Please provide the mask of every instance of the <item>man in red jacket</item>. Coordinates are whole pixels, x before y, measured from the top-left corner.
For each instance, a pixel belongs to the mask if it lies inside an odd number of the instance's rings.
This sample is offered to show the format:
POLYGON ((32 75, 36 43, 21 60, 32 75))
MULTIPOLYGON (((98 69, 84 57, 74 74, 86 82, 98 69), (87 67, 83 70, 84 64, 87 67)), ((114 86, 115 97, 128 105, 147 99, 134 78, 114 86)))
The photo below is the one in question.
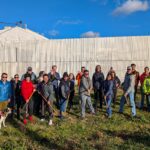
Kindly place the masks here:
MULTIPOLYGON (((29 113, 29 119, 32 123, 33 117, 32 119, 33 111, 33 104, 32 97, 33 93, 35 90, 33 84, 31 80, 31 75, 29 74, 25 74, 25 78, 22 82, 21 87, 21 93, 23 97, 24 102, 26 107, 25 110, 26 108, 26 113, 29 113)), ((27 114, 24 114, 24 118, 23 123, 26 125, 27 124, 26 115, 27 114)))

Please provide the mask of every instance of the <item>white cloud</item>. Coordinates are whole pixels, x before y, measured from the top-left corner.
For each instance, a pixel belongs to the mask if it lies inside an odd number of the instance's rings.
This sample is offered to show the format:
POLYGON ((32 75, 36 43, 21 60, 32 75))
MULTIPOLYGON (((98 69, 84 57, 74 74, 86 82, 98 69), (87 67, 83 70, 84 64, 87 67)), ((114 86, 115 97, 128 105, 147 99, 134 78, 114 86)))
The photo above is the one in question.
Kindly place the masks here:
POLYGON ((51 36, 55 36, 59 35, 59 31, 53 29, 54 30, 51 30, 47 33, 51 36))
POLYGON ((119 15, 121 14, 128 15, 135 12, 140 11, 147 11, 149 8, 149 4, 147 0, 141 1, 143 0, 127 0, 127 1, 123 3, 123 4, 119 6, 113 11, 113 15, 119 15))
POLYGON ((100 33, 99 32, 87 31, 89 32, 82 33, 80 37, 83 38, 95 38, 100 36, 100 33))

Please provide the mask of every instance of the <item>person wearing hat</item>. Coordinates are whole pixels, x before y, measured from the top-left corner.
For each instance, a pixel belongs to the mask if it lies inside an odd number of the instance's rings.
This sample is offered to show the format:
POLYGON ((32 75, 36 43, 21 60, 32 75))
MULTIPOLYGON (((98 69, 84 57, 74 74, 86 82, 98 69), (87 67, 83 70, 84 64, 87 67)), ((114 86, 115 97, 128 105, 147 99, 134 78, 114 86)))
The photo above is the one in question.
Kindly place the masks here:
POLYGON ((35 85, 36 81, 36 77, 37 78, 35 74, 32 69, 33 68, 29 66, 27 69, 27 72, 26 73, 22 75, 21 80, 21 81, 25 79, 25 74, 30 74, 31 76, 31 80, 35 85))
POLYGON ((32 123, 33 119, 32 117, 33 113, 33 102, 32 97, 33 93, 35 90, 33 84, 31 80, 31 75, 29 74, 25 74, 24 78, 25 77, 26 78, 22 81, 21 88, 21 94, 23 98, 24 106, 26 106, 26 115, 25 113, 23 117, 24 117, 23 122, 26 126, 27 122, 26 116, 28 112, 29 114, 29 119, 32 123))
POLYGON ((85 113, 86 103, 88 103, 88 105, 92 114, 96 114, 95 113, 91 100, 91 91, 93 87, 92 86, 92 82, 89 76, 89 71, 87 70, 85 70, 83 76, 82 76, 79 88, 79 92, 81 99, 81 118, 84 119, 85 117, 85 113))
POLYGON ((134 98, 135 86, 135 76, 136 75, 132 74, 132 68, 133 67, 129 66, 127 68, 127 73, 126 73, 124 81, 122 85, 123 89, 123 94, 120 101, 120 107, 119 112, 122 113, 123 113, 124 105, 126 102, 128 97, 129 97, 131 108, 132 113, 132 117, 135 117, 136 115, 136 110, 134 98))
POLYGON ((60 75, 57 71, 57 67, 58 66, 54 65, 53 64, 52 69, 48 74, 49 78, 52 83, 54 88, 53 87, 55 94, 56 102, 56 106, 59 107, 59 87, 60 75))
POLYGON ((68 79, 69 77, 67 72, 64 72, 63 77, 60 82, 59 89, 59 94, 60 102, 59 100, 60 115, 61 120, 64 116, 63 113, 64 112, 66 111, 67 104, 67 101, 69 97, 70 91, 69 83, 68 79))

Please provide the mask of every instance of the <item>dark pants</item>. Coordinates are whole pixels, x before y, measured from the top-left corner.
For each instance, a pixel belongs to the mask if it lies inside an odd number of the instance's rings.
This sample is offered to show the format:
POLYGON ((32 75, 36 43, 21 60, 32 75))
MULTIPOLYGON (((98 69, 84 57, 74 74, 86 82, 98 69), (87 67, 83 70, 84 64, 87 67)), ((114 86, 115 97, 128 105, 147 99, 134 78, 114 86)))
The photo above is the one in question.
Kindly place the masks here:
POLYGON ((73 106, 73 101, 74 95, 74 91, 73 91, 70 93, 68 105, 69 111, 73 106))
POLYGON ((16 102, 17 112, 17 118, 20 119, 20 111, 22 103, 22 98, 20 97, 18 98, 16 98, 16 102))
POLYGON ((117 97, 117 89, 113 89, 113 104, 115 105, 117 97))
POLYGON ((42 105, 41 110, 42 108, 41 112, 42 118, 45 118, 45 110, 47 110, 49 114, 49 119, 52 119, 53 117, 53 111, 51 107, 53 104, 52 105, 53 102, 51 100, 50 104, 51 102, 51 106, 49 106, 43 99, 42 101, 42 105))
POLYGON ((23 115, 25 119, 27 116, 28 113, 30 117, 31 116, 33 115, 33 100, 31 98, 30 101, 27 103, 24 101, 23 109, 24 113, 23 115))
POLYGON ((56 105, 59 109, 59 88, 54 86, 54 89, 56 101, 56 105))
POLYGON ((146 99, 147 107, 147 111, 150 112, 150 95, 146 95, 146 99))
POLYGON ((97 111, 97 107, 99 101, 100 104, 100 108, 102 108, 103 98, 104 100, 103 91, 104 90, 100 89, 98 90, 94 90, 95 102, 94 100, 95 111, 97 111))
POLYGON ((38 93, 39 92, 35 92, 32 98, 33 102, 33 110, 35 115, 39 116, 41 103, 42 98, 41 97, 38 93))

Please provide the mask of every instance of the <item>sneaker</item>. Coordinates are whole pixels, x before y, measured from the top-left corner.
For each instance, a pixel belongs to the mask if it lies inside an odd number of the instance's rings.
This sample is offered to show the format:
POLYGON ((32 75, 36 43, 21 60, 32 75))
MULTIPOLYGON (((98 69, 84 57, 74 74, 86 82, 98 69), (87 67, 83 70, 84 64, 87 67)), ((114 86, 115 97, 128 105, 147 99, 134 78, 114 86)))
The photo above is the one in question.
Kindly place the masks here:
POLYGON ((43 122, 45 121, 45 118, 41 118, 40 121, 43 122))
POLYGON ((51 126, 53 124, 51 118, 49 121, 49 126, 51 126))

